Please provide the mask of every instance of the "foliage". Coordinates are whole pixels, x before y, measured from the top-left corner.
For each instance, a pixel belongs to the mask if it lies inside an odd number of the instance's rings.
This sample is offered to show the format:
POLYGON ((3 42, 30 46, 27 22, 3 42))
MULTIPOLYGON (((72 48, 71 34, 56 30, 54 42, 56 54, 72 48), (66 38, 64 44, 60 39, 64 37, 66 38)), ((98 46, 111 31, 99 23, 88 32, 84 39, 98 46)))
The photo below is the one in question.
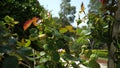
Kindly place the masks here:
MULTIPOLYGON (((119 64, 114 61, 119 59, 114 58, 110 58, 115 56, 115 52, 118 51, 119 53, 120 49, 119 51, 119 46, 118 44, 120 41, 118 40, 119 36, 117 36, 117 34, 119 34, 119 31, 117 25, 119 26, 118 24, 115 26, 116 23, 119 23, 117 22, 119 17, 118 18, 118 14, 116 14, 116 11, 119 12, 119 10, 117 10, 119 6, 119 1, 117 0, 99 0, 101 1, 95 0, 91 0, 90 3, 90 13, 88 15, 88 20, 89 18, 88 24, 91 25, 91 34, 92 38, 91 39, 95 41, 93 42, 97 42, 94 44, 107 44, 108 50, 108 60, 112 60, 110 61, 108 61, 108 67, 112 67, 109 65, 114 64, 116 64, 114 65, 119 64), (114 32, 116 31, 117 29, 118 32, 118 33, 114 32), (117 49, 114 52, 113 49, 117 49), (116 46, 113 48, 112 45, 116 46), (116 27, 116 29, 115 31, 114 28, 116 27), (115 37, 115 33, 116 35, 116 36, 118 37, 115 37), (99 5, 96 5, 97 4, 99 5), (113 43, 115 44, 112 44, 113 43)), ((119 56, 118 54, 117 56, 119 56)))
POLYGON ((11 11, 15 11, 15 9, 21 10, 20 9, 24 10, 17 13, 22 15, 18 15, 10 13, 1 13, 1 14, 6 17, 1 17, 0 22, 0 44, 0 67, 3 68, 8 68, 8 66, 12 68, 32 68, 36 67, 37 68, 41 67, 46 68, 61 68, 70 67, 72 64, 74 68, 75 67, 78 65, 74 62, 77 61, 81 62, 80 61, 78 57, 77 59, 76 57, 71 55, 70 44, 71 46, 73 42, 72 38, 66 35, 67 34, 71 33, 75 35, 76 31, 72 26, 68 25, 64 27, 62 27, 52 19, 52 17, 49 12, 40 7, 34 6, 35 5, 31 6, 37 8, 36 13, 38 12, 41 13, 37 15, 35 14, 32 15, 32 13, 36 10, 30 11, 30 15, 27 15, 23 12, 25 12, 29 9, 25 10, 24 8, 19 8, 20 6, 24 6, 28 9, 29 5, 35 4, 37 3, 31 0, 29 3, 25 3, 28 1, 26 1, 21 4, 20 5, 19 1, 15 0, 15 1, 2 1, 0 2, 4 4, 0 6, 4 6, 13 4, 14 5, 15 3, 16 7, 14 6, 11 8, 7 8, 3 10, 5 11, 9 11, 7 10, 11 9, 11 11), (24 19, 23 15, 23 13, 26 17, 24 19), (19 25, 19 30, 18 28, 19 25), (60 59, 62 58, 63 60, 60 59), (10 61, 13 60, 12 62, 10 61), (65 62, 62 61, 64 60, 65 62), (40 10, 42 11, 39 11, 40 10), (72 62, 69 62, 70 61, 72 62), (14 4, 13 3, 14 2, 14 4))
MULTIPOLYGON (((84 53, 86 48, 90 46, 91 40, 91 39, 94 40, 99 43, 103 43, 109 40, 107 32, 108 32, 108 25, 107 21, 114 20, 114 18, 110 15, 105 15, 100 12, 99 14, 92 12, 88 14, 88 18, 89 20, 87 25, 91 27, 87 27, 79 28, 80 27, 75 28, 70 25, 69 25, 58 23, 56 23, 61 21, 63 23, 68 23, 73 22, 74 18, 75 11, 75 7, 70 5, 70 0, 64 0, 61 4, 61 6, 60 19, 54 20, 56 19, 51 17, 53 16, 39 4, 37 0, 27 0, 23 1, 15 0, 1 0, 0 3, 0 7, 7 7, 5 8, 0 8, 0 10, 4 10, 0 12, 1 16, 0 17, 0 62, 0 68, 11 68, 68 68, 72 67, 75 68, 79 68, 79 64, 83 64, 89 67, 96 65, 100 66, 99 65, 96 61, 98 57, 94 54, 91 54, 97 51, 95 51, 84 53), (84 54, 88 56, 89 58, 89 62, 87 62, 81 59, 80 56, 84 54), (86 47, 85 49, 83 46, 84 44, 86 47), (75 62, 77 61, 78 63, 75 62)), ((82 2, 81 7, 81 12, 84 12, 84 5, 82 2)), ((82 21, 83 20, 79 19, 77 21, 77 25, 79 25, 82 21)), ((98 56, 103 56, 102 52, 98 52, 98 56)), ((104 55, 106 55, 106 52, 104 52, 104 55)), ((100 10, 96 11, 99 12, 99 11, 100 10)))
POLYGON ((97 55, 101 58, 107 58, 108 56, 108 51, 106 50, 92 50, 93 55, 94 54, 99 54, 97 55))
POLYGON ((96 0, 91 0, 89 5, 90 7, 89 8, 90 10, 88 11, 90 11, 88 15, 88 20, 89 18, 88 24, 90 28, 91 26, 91 34, 92 38, 91 39, 95 40, 93 41, 98 43, 94 43, 98 45, 99 44, 104 44, 109 42, 113 39, 110 39, 112 34, 112 29, 114 21, 115 23, 115 19, 114 15, 111 14, 114 13, 116 10, 117 6, 111 7, 112 5, 116 5, 116 3, 111 0, 109 1, 105 0, 101 0, 100 1, 96 0), (111 10, 114 9, 114 11, 111 10), (104 5, 103 2, 103 1, 104 1, 104 5))
POLYGON ((71 3, 70 5, 71 0, 62 0, 62 3, 60 5, 61 10, 60 10, 59 14, 61 22, 61 23, 65 25, 69 25, 70 23, 74 22, 75 15, 76 11, 76 7, 71 5, 71 3))
POLYGON ((88 61, 83 62, 83 65, 87 66, 85 67, 94 68, 100 68, 100 66, 98 62, 96 61, 98 58, 97 54, 91 54, 90 59, 89 57, 88 61))
MULTIPOLYGON (((23 28, 25 28, 26 29, 22 31, 25 32, 28 30, 30 34, 29 34, 27 38, 23 36, 22 39, 19 40, 19 36, 17 33, 13 33, 12 31, 14 28, 16 24, 20 24, 19 23, 15 23, 13 22, 18 22, 14 20, 14 18, 7 16, 5 16, 1 22, 1 26, 0 24, 1 29, 0 32, 1 32, 0 39, 1 43, 0 50, 1 57, 0 55, 1 61, 1 67, 5 68, 9 68, 7 66, 11 65, 12 68, 16 68, 21 67, 19 68, 27 67, 34 68, 32 67, 54 68, 59 67, 63 68, 66 67, 70 67, 71 65, 74 67, 78 67, 80 66, 75 63, 77 61, 81 62, 80 58, 77 55, 73 56, 74 54, 75 53, 71 54, 72 49, 71 51, 70 46, 74 46, 74 45, 76 42, 80 44, 79 42, 81 41, 77 40, 79 41, 75 41, 70 37, 65 34, 67 33, 71 33, 76 34, 77 30, 76 30, 70 25, 68 25, 64 27, 62 27, 55 23, 53 19, 52 21, 52 18, 47 16, 49 18, 43 19, 42 19, 43 21, 39 23, 35 22, 37 25, 34 27, 29 27, 33 25, 28 25, 29 21, 26 25, 26 21, 23 28), (6 63, 12 61, 10 60, 15 60, 10 63, 6 63), (63 61, 64 59, 64 63, 63 61), (69 62, 70 61, 72 62, 69 62)), ((79 55, 80 52, 76 53, 79 55)), ((83 42, 81 45, 84 44, 83 42)))
MULTIPOLYGON (((0 12, 0 16, 1 14, 0 19, 1 20, 3 20, 1 19, 7 15, 11 17, 20 22, 18 25, 17 23, 12 32, 17 33, 18 33, 21 40, 22 36, 24 36, 24 32, 22 30, 24 29, 22 27, 25 21, 29 19, 30 19, 35 16, 41 18, 43 16, 44 12, 47 12, 43 10, 46 10, 41 6, 40 5, 38 1, 36 0, 26 0, 22 1, 18 0, 8 0, 10 1, 6 0, 1 0, 0 3, 0 8, 1 6, 0 10, 3 10, 1 11, 0 12)), ((26 33, 28 33, 27 31, 26 33)))

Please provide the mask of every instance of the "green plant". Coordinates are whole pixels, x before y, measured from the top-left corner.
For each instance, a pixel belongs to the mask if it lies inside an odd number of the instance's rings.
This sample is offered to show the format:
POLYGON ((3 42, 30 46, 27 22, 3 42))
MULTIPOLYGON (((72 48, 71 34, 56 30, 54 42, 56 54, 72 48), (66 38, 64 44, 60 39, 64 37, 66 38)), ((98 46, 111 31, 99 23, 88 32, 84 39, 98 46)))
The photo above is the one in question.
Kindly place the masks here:
POLYGON ((63 29, 53 21, 51 17, 47 16, 46 18, 47 12, 45 16, 42 20, 44 21, 38 23, 37 21, 27 21, 27 25, 25 21, 25 25, 24 23, 23 27, 24 28, 23 32, 29 31, 29 35, 25 37, 23 35, 22 39, 19 39, 19 35, 18 34, 13 32, 12 30, 13 30, 15 25, 18 24, 16 20, 15 22, 14 19, 12 17, 6 16, 3 18, 5 20, 1 21, 0 22, 1 22, 0 27, 1 27, 0 32, 1 32, 0 35, 0 51, 1 57, 0 55, 1 61, 1 67, 6 68, 8 68, 8 66, 13 68, 17 68, 22 67, 20 68, 26 67, 31 67, 29 68, 38 67, 53 68, 60 67, 64 68, 65 66, 65 65, 61 59, 59 58, 63 58, 69 67, 72 64, 67 61, 71 61, 74 62, 78 59, 76 58, 70 54, 69 43, 71 40, 71 38, 64 34, 69 31, 70 33, 74 33, 75 31, 72 27, 72 26, 67 26, 63 29), (36 23, 35 27, 31 27, 33 23, 34 24, 36 23), (64 50, 59 52, 59 51, 57 50, 61 49, 64 50), (70 27, 72 28, 70 30, 68 27, 70 27), (64 31, 65 28, 68 31, 64 31), (32 22, 31 26, 29 23, 31 23, 32 22), (13 60, 12 62, 10 61, 13 60), (48 23, 49 21, 49 25, 48 23), (71 30, 72 29, 72 32, 71 30))

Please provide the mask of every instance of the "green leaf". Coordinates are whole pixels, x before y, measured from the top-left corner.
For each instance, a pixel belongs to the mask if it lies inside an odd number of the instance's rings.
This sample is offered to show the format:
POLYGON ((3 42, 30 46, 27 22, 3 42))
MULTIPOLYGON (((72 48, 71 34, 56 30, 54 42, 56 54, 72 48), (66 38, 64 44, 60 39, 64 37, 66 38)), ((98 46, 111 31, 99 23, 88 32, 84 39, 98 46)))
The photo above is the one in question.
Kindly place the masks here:
POLYGON ((79 35, 80 35, 82 31, 82 29, 77 29, 76 31, 78 36, 79 35))
POLYGON ((6 28, 5 23, 2 21, 0 21, 0 31, 1 31, 6 28))
POLYGON ((43 51, 41 53, 40 51, 40 56, 43 56, 47 53, 43 51))
POLYGON ((73 62, 70 64, 74 67, 72 68, 80 68, 79 65, 74 62, 73 62))
POLYGON ((38 32, 39 31, 35 28, 31 28, 29 32, 31 33, 29 34, 37 34, 38 32))
POLYGON ((0 53, 7 53, 11 51, 12 50, 11 46, 2 46, 1 44, 0 49, 0 53))
POLYGON ((46 68, 43 64, 41 65, 39 65, 34 68, 46 68))
POLYGON ((18 21, 14 21, 13 24, 18 24, 19 22, 18 21))
POLYGON ((44 63, 48 61, 50 59, 48 58, 44 58, 46 57, 40 59, 40 63, 44 63))
POLYGON ((82 33, 86 35, 90 35, 92 33, 88 30, 82 30, 81 34, 82 33))
POLYGON ((59 49, 64 47, 64 41, 62 40, 57 40, 56 43, 57 48, 59 49))
POLYGON ((3 67, 1 68, 18 68, 18 61, 17 57, 13 56, 8 56, 10 57, 6 57, 3 62, 3 67))
POLYGON ((8 3, 10 3, 14 0, 7 0, 8 3))
POLYGON ((92 54, 90 57, 91 60, 97 60, 98 59, 98 55, 96 54, 92 54))
POLYGON ((53 47, 51 45, 45 44, 44 43, 43 48, 46 50, 53 50, 53 47))
POLYGON ((59 32, 60 30, 60 33, 66 33, 68 30, 65 28, 60 28, 59 32))
POLYGON ((7 22, 13 22, 15 20, 13 18, 9 16, 5 16, 4 18, 5 22, 9 23, 7 22))
POLYGON ((59 31, 55 30, 54 31, 53 35, 56 37, 61 37, 61 33, 59 31))
POLYGON ((30 34, 29 38, 32 42, 33 41, 38 39, 38 35, 36 34, 30 34))
POLYGON ((78 19, 77 21, 77 25, 81 24, 82 22, 82 20, 78 19))
POLYGON ((72 60, 77 61, 77 58, 69 54, 65 54, 64 56, 63 54, 63 58, 66 60, 72 60))
POLYGON ((92 60, 87 62, 89 62, 89 68, 100 68, 100 64, 97 62, 92 60))
POLYGON ((31 41, 27 39, 26 41, 28 42, 25 43, 25 47, 29 47, 31 45, 31 41))
POLYGON ((52 53, 52 59, 56 62, 58 62, 60 59, 60 54, 59 56, 58 52, 54 51, 52 53))
POLYGON ((17 42, 15 38, 13 37, 12 37, 8 39, 9 45, 15 45, 17 42))
POLYGON ((17 52, 22 55, 27 56, 31 55, 32 53, 32 49, 30 48, 20 48, 17 52))

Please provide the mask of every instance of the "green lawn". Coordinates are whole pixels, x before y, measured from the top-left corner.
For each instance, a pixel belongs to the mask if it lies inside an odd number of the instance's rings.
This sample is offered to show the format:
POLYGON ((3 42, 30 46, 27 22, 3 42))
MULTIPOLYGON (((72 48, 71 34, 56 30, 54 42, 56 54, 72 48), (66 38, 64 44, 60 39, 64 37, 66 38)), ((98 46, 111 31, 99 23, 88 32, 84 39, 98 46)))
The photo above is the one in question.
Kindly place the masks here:
POLYGON ((98 54, 98 57, 103 58, 107 58, 108 56, 108 51, 106 50, 92 50, 92 53, 98 54))
POLYGON ((91 51, 87 50, 85 50, 85 54, 88 58, 91 54, 97 54, 99 58, 108 58, 108 51, 106 50, 99 50, 95 49, 91 51))

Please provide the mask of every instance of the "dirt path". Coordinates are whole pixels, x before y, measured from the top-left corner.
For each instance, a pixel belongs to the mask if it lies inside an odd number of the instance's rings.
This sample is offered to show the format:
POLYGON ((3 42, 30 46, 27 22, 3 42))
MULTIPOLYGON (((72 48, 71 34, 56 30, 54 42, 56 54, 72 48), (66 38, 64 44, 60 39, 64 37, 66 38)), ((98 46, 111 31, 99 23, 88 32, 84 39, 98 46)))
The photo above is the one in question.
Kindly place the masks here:
POLYGON ((100 65, 101 68, 107 68, 107 62, 108 60, 107 59, 99 58, 97 61, 100 65))
MULTIPOLYGON (((107 68, 107 61, 109 60, 102 58, 98 58, 97 62, 100 64, 100 68, 107 68)), ((80 68, 88 68, 83 65, 80 65, 80 68)), ((89 59, 82 56, 81 58, 83 59, 87 59, 85 60, 89 59)))

